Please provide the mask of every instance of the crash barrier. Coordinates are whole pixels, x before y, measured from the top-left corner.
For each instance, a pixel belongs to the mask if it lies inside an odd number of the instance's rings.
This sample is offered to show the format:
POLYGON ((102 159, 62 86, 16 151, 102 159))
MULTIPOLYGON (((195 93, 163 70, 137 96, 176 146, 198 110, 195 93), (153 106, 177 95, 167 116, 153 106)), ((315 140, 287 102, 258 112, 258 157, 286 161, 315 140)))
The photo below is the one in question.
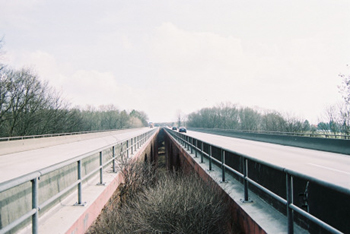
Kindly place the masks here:
POLYGON ((219 131, 228 132, 239 133, 260 134, 267 134, 272 135, 289 136, 308 137, 323 138, 344 139, 350 139, 350 135, 349 134, 337 133, 324 133, 305 131, 307 132, 287 132, 277 131, 251 130, 235 130, 231 129, 213 128, 188 128, 190 129, 198 131, 204 130, 205 131, 219 131))
MULTIPOLYGON (((129 139, 117 142, 71 159, 11 180, 1 183, 0 184, 1 205, 7 205, 2 201, 11 198, 5 197, 5 194, 12 189, 17 189, 16 193, 19 194, 27 193, 24 191, 18 191, 18 187, 21 190, 23 185, 23 190, 30 190, 31 201, 27 210, 22 214, 10 221, 9 223, 1 225, 0 234, 4 234, 14 229, 25 222, 31 219, 32 229, 32 233, 36 234, 40 231, 38 230, 39 220, 39 213, 46 208, 52 206, 53 203, 59 202, 62 197, 74 191, 77 191, 77 201, 75 205, 85 205, 82 199, 83 191, 84 193, 82 184, 87 180, 94 175, 99 174, 99 181, 98 185, 104 185, 103 174, 103 169, 111 164, 113 172, 116 172, 116 161, 122 157, 130 157, 137 150, 155 133, 157 129, 152 130, 129 139), (48 175, 58 176, 58 174, 64 174, 68 172, 74 174, 73 179, 61 186, 64 187, 49 197, 47 197, 44 187, 50 184, 51 177, 47 182, 47 178, 43 181, 40 179, 48 175), (91 163, 93 160, 99 163, 91 163), (45 181, 46 184, 41 184, 45 181)), ((6 213, 0 215, 3 217, 11 215, 6 213)), ((8 193, 6 196, 11 196, 12 193, 8 193)), ((0 207, 2 211, 5 207, 0 207)))
POLYGON ((215 134, 232 137, 240 138, 244 139, 264 142, 298 147, 303 148, 319 150, 330 152, 350 155, 350 135, 319 134, 296 133, 290 132, 267 132, 262 131, 258 132, 250 131, 239 131, 228 129, 204 128, 188 128, 191 130, 207 133, 215 134))
MULTIPOLYGON (((234 175, 239 181, 243 183, 244 190, 243 195, 242 202, 250 202, 249 197, 249 191, 258 190, 267 196, 268 203, 272 204, 271 199, 283 206, 282 210, 277 207, 278 210, 287 216, 287 224, 288 230, 285 230, 290 234, 294 233, 294 222, 307 219, 307 222, 301 223, 304 228, 308 229, 312 233, 320 233, 322 229, 332 233, 341 233, 349 231, 349 227, 342 228, 347 230, 341 230, 322 220, 310 212, 308 203, 311 203, 308 196, 308 190, 310 186, 327 189, 327 193, 336 194, 340 194, 339 196, 345 197, 343 203, 349 200, 350 193, 350 189, 341 187, 312 177, 253 158, 247 155, 244 155, 200 140, 181 133, 166 129, 169 134, 187 150, 196 157, 201 157, 201 163, 204 163, 204 157, 208 163, 208 170, 211 171, 214 163, 221 168, 221 180, 225 183, 227 174, 234 175), (302 194, 295 194, 294 189, 300 186, 301 181, 306 183, 305 192, 302 194), (301 195, 304 201, 303 205, 296 205, 294 198, 301 195), (259 173, 265 170, 270 174, 272 178, 264 179, 267 174, 261 175, 259 173), (277 188, 274 184, 284 184, 284 189, 277 188), (281 181, 280 175, 284 175, 284 179, 281 181), (271 182, 265 183, 267 179, 271 182)), ((325 204, 315 204, 319 207, 326 205, 325 204)), ((335 198, 332 197, 326 200, 328 201, 335 198)), ((344 220, 345 225, 349 225, 344 220)), ((339 221, 339 217, 335 218, 339 221)))

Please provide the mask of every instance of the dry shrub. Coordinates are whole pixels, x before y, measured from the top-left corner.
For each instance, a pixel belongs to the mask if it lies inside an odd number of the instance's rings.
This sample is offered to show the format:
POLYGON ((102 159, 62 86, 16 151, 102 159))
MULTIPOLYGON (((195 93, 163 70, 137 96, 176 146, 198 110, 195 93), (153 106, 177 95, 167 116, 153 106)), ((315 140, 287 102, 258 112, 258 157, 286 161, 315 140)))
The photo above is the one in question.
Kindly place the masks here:
POLYGON ((129 188, 123 186, 120 190, 119 199, 121 202, 106 207, 98 222, 88 231, 89 234, 102 233, 189 233, 208 233, 212 234, 221 233, 229 233, 226 229, 230 220, 230 213, 227 205, 225 205, 220 191, 204 182, 197 175, 184 175, 181 173, 167 173, 162 175, 158 175, 158 179, 151 182, 153 183, 146 183, 147 178, 141 178, 140 174, 144 173, 148 175, 150 171, 147 164, 142 163, 138 165, 130 165, 129 170, 125 170, 129 188), (137 188, 139 186, 144 188, 137 188))
POLYGON ((230 219, 228 207, 224 203, 223 198, 218 190, 204 182, 198 177, 193 175, 186 176, 182 174, 168 174, 159 179, 156 186, 149 188, 141 195, 124 207, 123 211, 131 213, 130 220, 134 225, 135 228, 134 233, 208 233, 212 234, 219 233, 227 233, 226 227, 230 219))

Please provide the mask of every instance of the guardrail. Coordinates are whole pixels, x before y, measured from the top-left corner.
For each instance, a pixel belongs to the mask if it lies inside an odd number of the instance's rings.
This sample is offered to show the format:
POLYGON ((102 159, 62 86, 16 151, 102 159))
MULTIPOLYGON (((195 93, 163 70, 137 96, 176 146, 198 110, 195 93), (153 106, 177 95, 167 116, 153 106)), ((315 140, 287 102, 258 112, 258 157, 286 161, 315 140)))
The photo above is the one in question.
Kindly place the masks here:
POLYGON ((346 194, 346 196, 350 196, 350 189, 340 187, 330 183, 284 168, 245 155, 214 145, 172 130, 166 129, 169 134, 185 148, 196 155, 193 157, 198 157, 199 153, 201 158, 201 163, 204 163, 204 157, 208 159, 208 170, 212 170, 213 163, 221 167, 221 171, 222 181, 225 183, 227 171, 231 172, 242 180, 244 188, 244 195, 243 202, 249 202, 249 184, 253 185, 271 198, 281 203, 286 207, 285 211, 287 215, 288 225, 288 234, 294 234, 294 212, 313 222, 331 233, 342 233, 341 231, 335 228, 294 204, 293 197, 293 179, 297 178, 326 187, 334 191, 346 194), (285 198, 260 184, 256 181, 249 177, 248 168, 249 162, 254 163, 258 163, 272 169, 279 171, 285 175, 285 179, 286 193, 285 198), (233 164, 229 165, 225 162, 231 158, 226 155, 228 155, 241 158, 238 161, 242 162, 241 169, 233 168, 233 164), (218 154, 214 155, 213 151, 214 147, 218 154))
POLYGON ((121 157, 125 155, 128 157, 134 154, 134 152, 156 132, 156 128, 129 139, 117 142, 71 159, 43 169, 2 183, 0 183, 0 193, 8 190, 22 184, 29 182, 31 183, 32 209, 25 214, 8 224, 0 230, 0 234, 3 234, 10 231, 26 220, 32 217, 32 234, 38 234, 39 215, 39 211, 69 192, 76 186, 78 193, 77 201, 76 205, 83 205, 82 196, 83 191, 82 186, 83 181, 95 174, 99 172, 99 184, 103 186, 103 168, 112 163, 113 172, 116 172, 116 148, 120 148, 119 156, 121 157), (40 177, 51 172, 56 171, 74 163, 76 163, 77 176, 77 180, 73 183, 47 200, 46 200, 39 204, 38 198, 40 193, 39 186, 39 181, 40 177), (82 176, 82 160, 95 154, 99 154, 99 166, 84 176, 82 176), (107 150, 110 150, 112 155, 111 158, 104 162, 106 156, 102 153, 107 150))

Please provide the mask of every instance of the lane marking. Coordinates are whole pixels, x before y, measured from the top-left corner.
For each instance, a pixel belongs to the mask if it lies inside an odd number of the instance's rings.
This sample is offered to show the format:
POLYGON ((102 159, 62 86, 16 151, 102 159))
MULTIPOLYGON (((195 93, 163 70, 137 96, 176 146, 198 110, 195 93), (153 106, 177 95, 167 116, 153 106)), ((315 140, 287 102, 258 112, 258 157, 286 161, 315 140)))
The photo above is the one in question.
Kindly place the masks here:
POLYGON ((339 170, 332 168, 316 164, 310 163, 307 164, 322 168, 338 172, 350 175, 350 172, 346 172, 341 170, 339 170))

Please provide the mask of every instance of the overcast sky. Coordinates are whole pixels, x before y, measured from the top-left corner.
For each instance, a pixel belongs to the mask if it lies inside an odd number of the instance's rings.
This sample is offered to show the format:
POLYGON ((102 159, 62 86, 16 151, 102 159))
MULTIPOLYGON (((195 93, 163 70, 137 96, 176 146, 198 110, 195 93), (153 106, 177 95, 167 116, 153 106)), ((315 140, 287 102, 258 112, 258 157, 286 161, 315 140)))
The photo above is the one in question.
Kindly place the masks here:
POLYGON ((0 38, 3 37, 5 54, 4 62, 12 67, 32 67, 42 80, 48 80, 70 103, 84 107, 88 104, 95 106, 113 104, 119 108, 128 110, 137 109, 147 113, 151 121, 174 121, 178 113, 188 114, 204 107, 211 107, 224 102, 282 112, 308 119, 313 123, 317 122, 327 107, 341 101, 337 86, 342 82, 338 74, 349 72, 345 66, 350 63, 350 0, 344 0, 210 0, 143 0, 107 1, 83 0, 77 1, 49 0, 0 0, 0 38))

